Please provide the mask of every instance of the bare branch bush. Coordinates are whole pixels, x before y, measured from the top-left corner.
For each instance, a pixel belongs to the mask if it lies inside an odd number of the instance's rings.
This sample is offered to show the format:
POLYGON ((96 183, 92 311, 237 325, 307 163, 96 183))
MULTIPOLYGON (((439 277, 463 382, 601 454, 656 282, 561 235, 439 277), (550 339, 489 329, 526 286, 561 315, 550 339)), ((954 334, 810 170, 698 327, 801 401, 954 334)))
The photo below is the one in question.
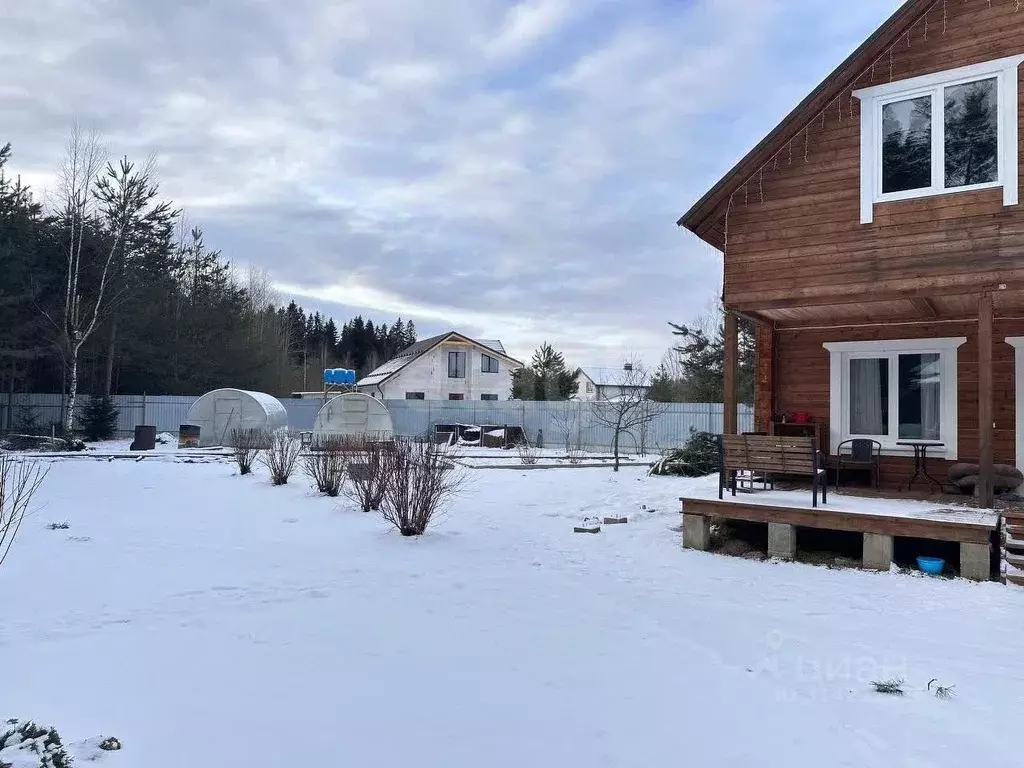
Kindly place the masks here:
POLYGON ((286 484, 294 470, 302 450, 301 442, 291 436, 285 428, 275 430, 271 435, 269 446, 264 449, 260 455, 260 461, 270 472, 272 485, 278 486, 286 484))
POLYGON ((397 439, 384 457, 385 491, 381 506, 381 515, 404 536, 421 536, 464 485, 465 475, 457 462, 458 452, 450 448, 406 439, 397 439))
POLYGON ((0 566, 5 561, 34 495, 41 485, 48 471, 40 466, 37 462, 19 459, 7 452, 0 452, 0 566))
POLYGON ((529 444, 528 440, 524 440, 516 445, 516 452, 522 465, 534 465, 538 463, 539 457, 539 450, 535 447, 529 444))
POLYGON ((581 464, 585 457, 585 452, 579 448, 572 448, 567 451, 566 455, 570 464, 575 466, 581 464))
POLYGON ((341 438, 329 437, 315 441, 311 444, 307 453, 302 459, 302 466, 305 473, 311 480, 316 487, 319 493, 332 497, 337 497, 341 492, 345 476, 345 456, 341 438))
POLYGON ((251 429, 233 429, 230 436, 234 459, 238 467, 240 475, 250 474, 260 451, 268 446, 271 439, 265 430, 251 429))
POLYGON ((614 471, 618 471, 620 466, 620 449, 623 436, 633 436, 637 448, 645 452, 647 435, 650 424, 658 414, 664 410, 665 405, 647 399, 647 391, 651 378, 645 367, 636 360, 625 361, 618 380, 614 385, 619 393, 610 399, 596 401, 592 417, 594 423, 611 429, 613 434, 612 445, 614 461, 614 471))
POLYGON ((349 499, 357 504, 364 513, 379 509, 384 496, 386 479, 384 473, 385 459, 391 448, 391 442, 375 435, 364 434, 345 437, 341 442, 346 479, 341 492, 349 499))
POLYGON ((550 413, 551 421, 555 429, 563 438, 566 454, 570 453, 574 448, 579 449, 582 441, 581 430, 580 403, 566 401, 551 404, 552 409, 550 413))

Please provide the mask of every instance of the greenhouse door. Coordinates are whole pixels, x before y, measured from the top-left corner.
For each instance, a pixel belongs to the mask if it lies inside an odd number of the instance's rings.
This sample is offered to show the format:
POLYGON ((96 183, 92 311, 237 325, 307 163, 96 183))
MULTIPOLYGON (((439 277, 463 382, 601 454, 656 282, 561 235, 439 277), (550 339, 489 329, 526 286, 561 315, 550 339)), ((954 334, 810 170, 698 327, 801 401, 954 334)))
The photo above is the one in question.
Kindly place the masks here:
POLYGON ((242 402, 240 398, 219 397, 215 400, 214 409, 214 432, 218 445, 230 445, 231 431, 241 426, 241 420, 242 402))

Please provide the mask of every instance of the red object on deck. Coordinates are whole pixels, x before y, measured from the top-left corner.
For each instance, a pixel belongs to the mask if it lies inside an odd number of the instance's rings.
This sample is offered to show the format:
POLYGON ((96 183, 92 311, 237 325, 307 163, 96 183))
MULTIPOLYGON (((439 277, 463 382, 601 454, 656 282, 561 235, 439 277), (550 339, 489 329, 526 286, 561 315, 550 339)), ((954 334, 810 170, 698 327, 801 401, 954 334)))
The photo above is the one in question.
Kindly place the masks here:
POLYGON ((802 411, 796 411, 793 415, 793 422, 797 424, 807 424, 809 421, 809 413, 802 411))

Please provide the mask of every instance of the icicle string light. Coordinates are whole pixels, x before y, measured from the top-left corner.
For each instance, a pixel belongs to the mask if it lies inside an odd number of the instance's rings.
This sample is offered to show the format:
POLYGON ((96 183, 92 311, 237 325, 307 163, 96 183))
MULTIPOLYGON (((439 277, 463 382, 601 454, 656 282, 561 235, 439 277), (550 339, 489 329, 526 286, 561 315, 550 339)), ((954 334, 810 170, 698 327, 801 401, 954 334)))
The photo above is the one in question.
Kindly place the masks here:
MULTIPOLYGON (((930 15, 942 4, 942 35, 945 36, 949 27, 949 15, 948 0, 937 0, 899 37, 854 79, 850 87, 849 104, 849 117, 851 121, 855 120, 854 97, 853 91, 867 78, 869 86, 876 83, 876 69, 885 56, 889 56, 889 83, 894 81, 895 72, 894 49, 905 41, 908 48, 913 48, 913 31, 918 24, 923 24, 923 40, 927 43, 930 30, 930 15)), ((843 119, 843 93, 821 111, 804 124, 804 161, 809 162, 810 146, 810 129, 820 118, 823 130, 826 126, 828 109, 834 104, 838 105, 840 123, 843 119)), ((770 163, 772 170, 778 171, 779 157, 784 151, 780 149, 770 160, 746 178, 741 185, 744 189, 745 205, 749 200, 749 186, 758 175, 759 197, 764 202, 763 181, 764 172, 770 163)), ((787 165, 793 165, 793 143, 799 136, 799 129, 786 145, 787 157, 787 165)), ((730 196, 726 218, 726 239, 728 226, 728 214, 733 204, 733 196, 730 196)), ((1016 11, 1020 11, 1024 4, 1024 0, 1013 0, 1016 11)), ((987 0, 988 9, 992 7, 992 0, 987 0)), ((970 0, 963 0, 964 5, 970 0)))

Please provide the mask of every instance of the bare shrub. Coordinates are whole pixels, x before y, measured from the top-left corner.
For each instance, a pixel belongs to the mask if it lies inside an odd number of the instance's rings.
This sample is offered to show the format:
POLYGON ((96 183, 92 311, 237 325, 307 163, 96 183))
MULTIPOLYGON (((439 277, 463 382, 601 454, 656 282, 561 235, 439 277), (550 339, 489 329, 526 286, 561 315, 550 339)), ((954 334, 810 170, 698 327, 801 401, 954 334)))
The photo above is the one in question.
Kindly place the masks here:
POLYGON ((267 447, 270 443, 270 437, 265 430, 255 429, 234 429, 231 433, 231 441, 234 459, 242 476, 252 473, 252 468, 261 450, 267 447))
POLYGON ((285 428, 274 430, 270 437, 270 444, 260 455, 260 461, 270 472, 272 485, 278 486, 286 484, 294 470, 299 458, 302 449, 301 442, 293 438, 285 428))
POLYGON ((529 441, 524 441, 516 444, 516 449, 520 462, 524 465, 534 465, 538 463, 539 457, 539 450, 527 442, 529 441))
POLYGON ((379 509, 384 497, 386 479, 384 475, 385 456, 391 451, 392 443, 377 436, 364 434, 349 436, 341 441, 346 477, 341 493, 357 504, 364 513, 379 509))
POLYGON ((340 493, 344 481, 345 471, 344 451, 342 441, 338 438, 327 438, 312 442, 302 461, 303 470, 312 481, 320 493, 332 497, 337 497, 340 493))
POLYGON ((581 464, 585 458, 585 453, 582 449, 576 448, 572 448, 567 451, 567 459, 570 464, 575 466, 581 464))
POLYGON ((381 506, 381 515, 404 536, 420 536, 462 487, 465 477, 456 460, 458 453, 451 448, 403 439, 395 441, 391 449, 384 454, 385 493, 381 506))
POLYGON ((0 452, 0 566, 4 562, 22 523, 33 496, 42 484, 48 470, 42 468, 37 462, 18 459, 6 452, 0 452))

